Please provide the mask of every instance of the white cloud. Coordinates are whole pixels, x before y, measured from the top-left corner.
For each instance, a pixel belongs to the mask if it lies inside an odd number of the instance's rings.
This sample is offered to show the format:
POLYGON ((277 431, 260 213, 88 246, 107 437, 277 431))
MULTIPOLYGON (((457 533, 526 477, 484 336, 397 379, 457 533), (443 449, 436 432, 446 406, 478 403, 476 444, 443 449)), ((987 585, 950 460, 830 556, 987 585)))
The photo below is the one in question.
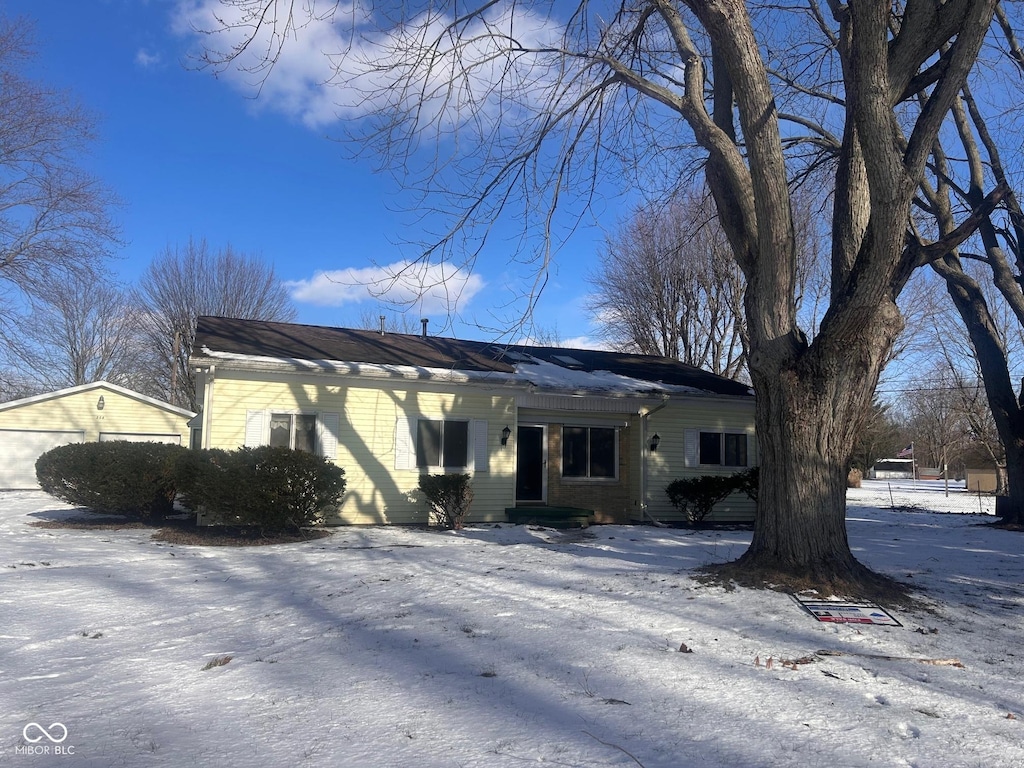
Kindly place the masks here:
POLYGON ((567 348, 611 351, 612 349, 606 340, 593 337, 586 335, 566 339, 561 343, 567 348))
POLYGON ((149 68, 161 63, 161 57, 159 53, 151 53, 145 49, 139 49, 135 56, 135 63, 144 68, 149 68))
POLYGON ((307 280, 290 281, 285 283, 295 301, 324 306, 339 306, 344 304, 382 301, 398 305, 418 307, 422 312, 452 314, 462 311, 485 285, 484 279, 461 268, 446 264, 423 264, 419 262, 401 261, 388 265, 320 271, 307 280))
POLYGON ((563 29, 554 20, 500 2, 484 18, 472 21, 460 37, 461 47, 456 49, 445 43, 438 51, 426 52, 430 40, 450 40, 444 31, 452 18, 428 12, 386 29, 362 7, 341 5, 331 13, 315 17, 295 8, 292 16, 268 19, 243 5, 224 5, 218 0, 179 0, 174 30, 218 51, 243 50, 222 75, 232 86, 252 96, 258 93, 262 104, 297 118, 310 127, 321 127, 343 119, 358 119, 369 115, 416 109, 418 126, 432 125, 437 131, 471 123, 484 133, 520 109, 546 97, 547 86, 563 75, 553 57, 507 53, 509 36, 525 47, 557 47, 563 29), (196 32, 216 30, 211 36, 196 32))

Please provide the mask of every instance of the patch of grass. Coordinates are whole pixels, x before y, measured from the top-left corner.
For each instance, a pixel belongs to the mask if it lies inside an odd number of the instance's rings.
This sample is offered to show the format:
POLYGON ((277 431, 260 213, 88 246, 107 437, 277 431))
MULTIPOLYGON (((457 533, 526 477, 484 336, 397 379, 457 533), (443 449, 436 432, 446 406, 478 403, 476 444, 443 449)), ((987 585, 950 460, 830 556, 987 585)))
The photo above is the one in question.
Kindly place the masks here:
POLYGON ((323 538, 331 535, 327 529, 307 529, 264 533, 256 526, 197 526, 193 517, 185 519, 164 519, 159 526, 150 523, 100 515, 87 515, 56 520, 47 520, 29 523, 33 527, 48 529, 97 530, 114 530, 147 529, 153 530, 152 540, 167 543, 192 546, 226 546, 230 547, 257 546, 298 543, 323 538))
POLYGON ((106 516, 99 516, 95 517, 75 517, 57 520, 46 520, 29 523, 29 526, 46 529, 109 530, 152 528, 153 526, 142 522, 106 516))
POLYGON ((331 535, 329 531, 321 529, 304 529, 297 531, 264 532, 257 526, 198 526, 190 521, 186 524, 163 526, 151 536, 154 541, 191 546, 219 546, 234 547, 257 546, 298 543, 323 538, 331 535))
POLYGON ((1024 525, 1016 523, 999 521, 981 524, 991 527, 1003 530, 1017 532, 1024 532, 1024 525))
POLYGON ((223 666, 229 663, 233 657, 229 655, 218 657, 216 657, 208 662, 205 666, 203 666, 201 671, 206 671, 213 668, 223 666))

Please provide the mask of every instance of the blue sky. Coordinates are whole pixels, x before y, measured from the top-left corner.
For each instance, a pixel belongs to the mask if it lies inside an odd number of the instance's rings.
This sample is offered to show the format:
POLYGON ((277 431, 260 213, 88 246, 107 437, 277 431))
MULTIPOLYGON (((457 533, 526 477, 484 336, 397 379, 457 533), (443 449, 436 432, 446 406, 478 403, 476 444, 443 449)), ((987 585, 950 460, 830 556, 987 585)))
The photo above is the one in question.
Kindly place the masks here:
MULTIPOLYGON (((401 190, 391 174, 376 173, 371 157, 353 161, 350 148, 327 137, 340 135, 339 125, 309 111, 324 108, 325 96, 308 85, 288 95, 288 72, 270 96, 254 100, 240 90, 239 81, 185 66, 197 38, 179 31, 181 4, 175 0, 1 0, 6 15, 34 18, 37 55, 29 71, 47 84, 67 90, 96 115, 99 139, 84 165, 104 181, 124 203, 116 213, 125 243, 114 268, 125 282, 134 281, 157 253, 195 237, 262 256, 293 289, 299 323, 357 325, 361 316, 380 314, 375 299, 349 285, 417 254, 401 240, 416 240, 423 226, 415 212, 392 210, 401 190), (315 282, 317 273, 342 269, 341 283, 315 282)), ((500 226, 466 286, 450 333, 463 338, 489 338, 523 305, 504 306, 527 287, 528 271, 512 261, 523 249, 515 221, 500 226)), ((587 344, 595 334, 586 308, 587 275, 604 235, 591 218, 584 221, 556 257, 534 319, 541 329, 557 332, 564 342, 587 344)), ((430 317, 433 331, 447 322, 445 309, 429 301, 408 311, 416 329, 421 315, 430 317)), ((610 229, 622 215, 624 202, 613 197, 599 202, 598 214, 610 229)))

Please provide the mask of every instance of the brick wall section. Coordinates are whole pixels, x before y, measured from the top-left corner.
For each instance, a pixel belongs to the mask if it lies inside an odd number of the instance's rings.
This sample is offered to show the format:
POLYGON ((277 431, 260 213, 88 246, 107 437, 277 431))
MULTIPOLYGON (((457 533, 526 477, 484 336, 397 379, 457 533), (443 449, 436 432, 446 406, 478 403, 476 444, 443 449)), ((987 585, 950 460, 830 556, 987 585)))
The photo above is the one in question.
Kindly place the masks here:
POLYGON ((630 479, 631 429, 622 427, 618 433, 619 447, 619 478, 614 481, 589 481, 574 479, 562 479, 561 474, 562 455, 561 450, 561 424, 550 424, 548 430, 548 505, 578 507, 593 510, 595 514, 595 522, 608 524, 629 522, 629 512, 631 507, 630 490, 630 479))

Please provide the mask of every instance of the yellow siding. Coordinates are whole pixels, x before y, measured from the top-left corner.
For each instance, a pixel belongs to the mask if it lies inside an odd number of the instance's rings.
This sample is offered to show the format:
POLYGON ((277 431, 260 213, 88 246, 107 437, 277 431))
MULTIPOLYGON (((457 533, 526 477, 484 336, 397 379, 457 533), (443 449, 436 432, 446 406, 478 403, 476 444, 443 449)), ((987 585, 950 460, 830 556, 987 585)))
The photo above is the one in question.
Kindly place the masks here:
POLYGON ((474 497, 470 521, 505 520, 505 508, 514 504, 514 445, 500 445, 500 432, 506 424, 514 427, 514 398, 506 392, 459 385, 438 386, 427 383, 399 381, 355 384, 340 378, 324 378, 306 383, 286 374, 262 374, 217 370, 207 397, 210 414, 206 447, 232 449, 243 446, 247 410, 297 410, 341 415, 336 463, 346 471, 346 492, 334 524, 428 523, 426 508, 416 489, 420 470, 396 469, 395 428, 398 417, 480 419, 488 421, 489 472, 471 471, 474 497))
MULTIPOLYGON (((661 439, 658 450, 649 456, 647 494, 649 512, 657 519, 667 521, 680 521, 684 517, 671 505, 664 488, 675 479, 710 474, 731 474, 739 470, 735 468, 685 467, 685 430, 690 429, 745 432, 748 436, 748 461, 751 466, 758 464, 753 402, 715 400, 709 399, 675 403, 649 416, 648 435, 658 433, 661 439)), ((744 494, 735 494, 716 506, 709 520, 715 522, 747 522, 753 520, 756 505, 744 494)))
POLYGON ((188 418, 150 403, 136 399, 114 390, 98 387, 29 403, 0 411, 0 429, 11 430, 67 431, 83 430, 87 442, 98 441, 100 432, 127 433, 174 434, 179 436, 181 445, 188 446, 189 428, 187 424, 188 418), (98 409, 97 405, 100 395, 104 397, 104 409, 98 409))

